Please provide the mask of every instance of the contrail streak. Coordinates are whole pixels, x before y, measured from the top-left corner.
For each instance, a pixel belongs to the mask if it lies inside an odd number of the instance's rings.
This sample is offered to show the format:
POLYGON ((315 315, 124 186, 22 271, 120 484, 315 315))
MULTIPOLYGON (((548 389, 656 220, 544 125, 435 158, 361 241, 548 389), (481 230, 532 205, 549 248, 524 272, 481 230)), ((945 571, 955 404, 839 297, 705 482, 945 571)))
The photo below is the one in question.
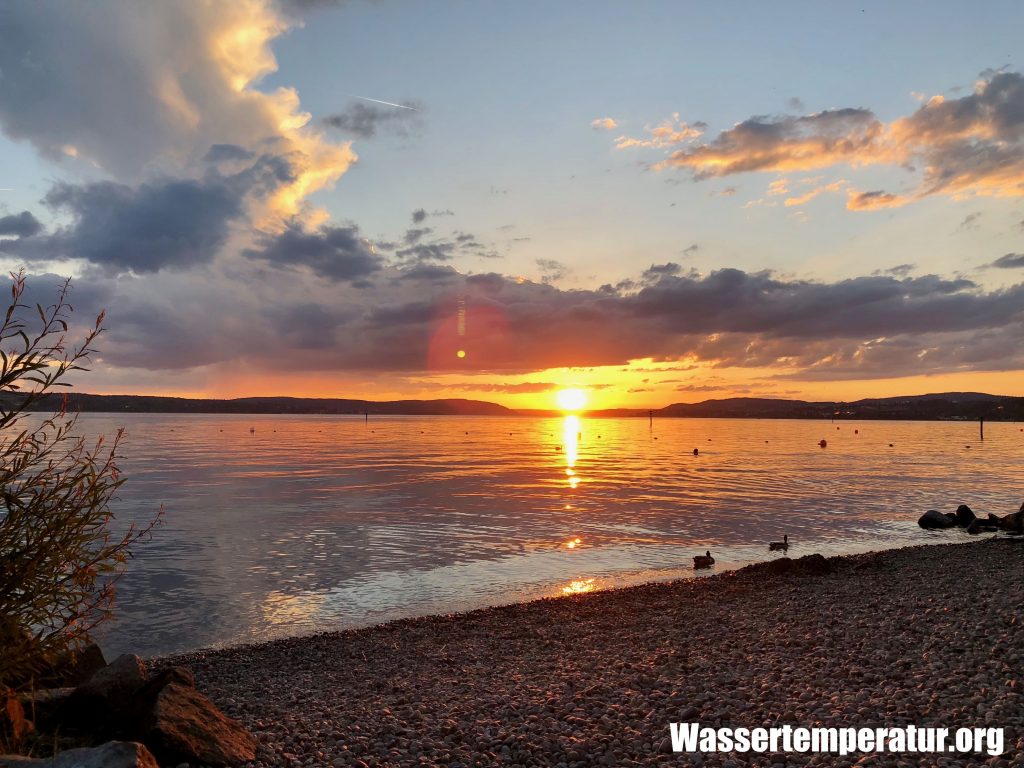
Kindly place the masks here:
POLYGON ((384 101, 367 97, 360 96, 356 95, 356 98, 362 99, 368 101, 395 107, 414 111, 418 111, 416 108, 405 105, 384 101))

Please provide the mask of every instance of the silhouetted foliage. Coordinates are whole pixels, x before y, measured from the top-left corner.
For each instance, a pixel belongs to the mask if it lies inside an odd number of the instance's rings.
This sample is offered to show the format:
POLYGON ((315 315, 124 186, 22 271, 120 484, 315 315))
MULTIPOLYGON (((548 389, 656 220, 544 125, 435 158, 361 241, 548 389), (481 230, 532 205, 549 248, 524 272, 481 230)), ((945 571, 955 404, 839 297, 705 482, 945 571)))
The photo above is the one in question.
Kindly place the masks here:
POLYGON ((32 684, 35 675, 59 657, 82 646, 96 626, 111 615, 115 581, 130 554, 130 547, 153 528, 160 514, 142 530, 132 525, 120 533, 113 532, 110 504, 123 481, 117 468, 122 429, 109 442, 102 437, 90 444, 76 430, 77 415, 68 415, 64 406, 50 416, 26 415, 27 410, 50 390, 68 386, 67 374, 83 371, 103 330, 103 313, 77 344, 70 343, 67 320, 73 308, 68 303, 69 280, 60 289, 55 303, 47 307, 24 305, 25 276, 12 273, 11 300, 0 330, 0 392, 8 394, 0 408, 0 668, 0 692, 32 684))

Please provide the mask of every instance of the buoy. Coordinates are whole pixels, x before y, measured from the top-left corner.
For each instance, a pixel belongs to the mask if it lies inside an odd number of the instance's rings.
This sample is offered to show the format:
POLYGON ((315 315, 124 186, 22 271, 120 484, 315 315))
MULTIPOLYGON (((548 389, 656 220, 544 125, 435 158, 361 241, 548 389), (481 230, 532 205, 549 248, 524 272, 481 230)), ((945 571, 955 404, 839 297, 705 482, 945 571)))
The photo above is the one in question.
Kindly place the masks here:
POLYGON ((694 456, 698 456, 699 454, 699 450, 698 448, 694 448, 693 450, 693 454, 694 456))
POLYGON ((827 442, 825 439, 821 439, 818 444, 823 449, 827 447, 827 442))

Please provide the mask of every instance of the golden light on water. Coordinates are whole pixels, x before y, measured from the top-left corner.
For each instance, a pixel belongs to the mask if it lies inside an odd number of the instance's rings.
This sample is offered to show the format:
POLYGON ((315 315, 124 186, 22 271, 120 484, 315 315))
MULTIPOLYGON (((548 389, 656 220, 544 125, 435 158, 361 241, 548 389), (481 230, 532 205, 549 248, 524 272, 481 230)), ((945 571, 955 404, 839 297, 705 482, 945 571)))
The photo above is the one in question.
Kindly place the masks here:
POLYGON ((583 389, 575 388, 567 388, 557 392, 556 399, 559 408, 564 411, 578 411, 584 408, 587 402, 587 394, 583 389))
POLYGON ((578 458, 578 447, 581 434, 580 427, 580 418, 575 415, 566 415, 563 421, 563 436, 564 452, 566 460, 566 467, 565 472, 569 486, 574 488, 581 482, 574 469, 578 458))
POLYGON ((567 595, 582 594, 594 591, 596 587, 594 578, 576 580, 561 588, 562 594, 567 595))
POLYGON ((578 537, 565 542, 566 548, 570 549, 574 549, 582 544, 582 540, 578 537))

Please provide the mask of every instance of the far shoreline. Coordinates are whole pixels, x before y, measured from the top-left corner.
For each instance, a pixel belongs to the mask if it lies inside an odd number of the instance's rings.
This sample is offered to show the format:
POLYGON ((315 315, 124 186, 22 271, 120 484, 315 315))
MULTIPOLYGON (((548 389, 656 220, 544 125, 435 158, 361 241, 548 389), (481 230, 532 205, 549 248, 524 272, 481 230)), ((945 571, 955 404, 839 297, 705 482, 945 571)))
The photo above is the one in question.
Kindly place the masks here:
MULTIPOLYGON (((971 393, 954 392, 848 401, 812 401, 742 397, 706 400, 694 403, 676 403, 657 408, 623 408, 580 410, 510 408, 493 402, 461 398, 382 401, 340 398, 250 397, 227 399, 140 395, 97 395, 85 393, 68 393, 66 403, 69 412, 222 415, 295 415, 364 417, 397 416, 501 416, 523 418, 538 417, 547 418, 577 415, 586 418, 660 418, 773 419, 822 421, 970 421, 1011 422, 1024 421, 1024 397, 971 393)), ((32 411, 53 411, 63 406, 64 396, 46 395, 31 406, 32 411)), ((13 402, 15 395, 1 394, 0 405, 13 402)))

